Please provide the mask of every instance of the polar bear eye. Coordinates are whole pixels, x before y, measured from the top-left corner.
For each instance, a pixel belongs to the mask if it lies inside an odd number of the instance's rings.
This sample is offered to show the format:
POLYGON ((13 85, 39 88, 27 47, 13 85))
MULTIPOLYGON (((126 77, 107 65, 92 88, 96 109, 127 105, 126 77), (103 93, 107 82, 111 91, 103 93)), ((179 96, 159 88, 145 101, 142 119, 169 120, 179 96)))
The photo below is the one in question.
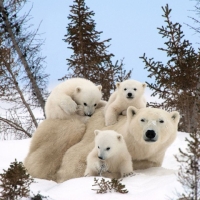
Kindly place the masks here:
POLYGON ((124 88, 124 92, 125 91, 128 89, 124 88))
POLYGON ((100 149, 99 145, 98 148, 99 149, 100 149))
POLYGON ((141 119, 141 122, 145 122, 145 119, 141 119))
POLYGON ((164 120, 161 120, 158 122, 163 123, 164 123, 164 120))
POLYGON ((138 89, 134 88, 134 92, 135 91, 138 89))
POLYGON ((97 104, 94 104, 95 108, 97 104))
POLYGON ((110 149, 110 147, 106 148, 107 151, 111 150, 110 149))
POLYGON ((84 106, 87 106, 86 102, 85 104, 84 102, 84 106))

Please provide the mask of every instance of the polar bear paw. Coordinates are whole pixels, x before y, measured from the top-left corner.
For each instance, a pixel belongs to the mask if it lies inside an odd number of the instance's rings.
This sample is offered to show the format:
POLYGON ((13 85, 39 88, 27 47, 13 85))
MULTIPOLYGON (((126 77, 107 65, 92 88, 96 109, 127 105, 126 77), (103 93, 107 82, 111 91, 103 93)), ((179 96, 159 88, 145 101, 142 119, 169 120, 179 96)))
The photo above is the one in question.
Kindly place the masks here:
POLYGON ((77 105, 76 102, 72 101, 74 100, 68 101, 66 101, 65 99, 60 102, 60 106, 66 113, 70 114, 75 113, 77 109, 77 105))
POLYGON ((77 114, 81 116, 84 116, 85 115, 84 111, 84 107, 81 105, 77 105, 76 111, 76 115, 77 114))
POLYGON ((69 103, 68 108, 67 108, 70 113, 75 113, 77 108, 77 104, 73 101, 69 103))
POLYGON ((136 173, 134 172, 131 172, 127 173, 123 173, 123 178, 127 177, 131 177, 136 175, 136 173))

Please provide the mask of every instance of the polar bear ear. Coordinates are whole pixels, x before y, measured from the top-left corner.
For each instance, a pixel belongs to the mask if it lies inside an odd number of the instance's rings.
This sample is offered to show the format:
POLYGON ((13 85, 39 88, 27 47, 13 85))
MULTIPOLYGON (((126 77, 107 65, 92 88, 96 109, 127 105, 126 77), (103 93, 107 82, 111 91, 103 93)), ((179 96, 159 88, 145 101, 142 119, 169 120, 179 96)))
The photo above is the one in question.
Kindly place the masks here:
POLYGON ((120 82, 117 82, 116 84, 116 88, 119 88, 120 86, 120 82))
POLYGON ((180 115, 179 112, 175 111, 174 111, 170 113, 172 120, 176 123, 178 123, 180 119, 180 115))
POLYGON ((100 85, 97 86, 97 87, 99 90, 100 92, 102 90, 102 86, 100 85))
POLYGON ((138 109, 133 106, 129 106, 127 110, 127 117, 128 121, 129 119, 133 119, 131 118, 136 115, 139 109, 138 109))
POLYGON ((118 133, 117 138, 120 142, 121 141, 123 136, 119 134, 118 133))
POLYGON ((142 87, 145 88, 146 88, 147 84, 146 83, 142 83, 142 87))
POLYGON ((79 86, 76 87, 76 91, 77 93, 81 92, 81 87, 79 86))
POLYGON ((100 130, 95 130, 94 133, 96 137, 100 132, 100 130))

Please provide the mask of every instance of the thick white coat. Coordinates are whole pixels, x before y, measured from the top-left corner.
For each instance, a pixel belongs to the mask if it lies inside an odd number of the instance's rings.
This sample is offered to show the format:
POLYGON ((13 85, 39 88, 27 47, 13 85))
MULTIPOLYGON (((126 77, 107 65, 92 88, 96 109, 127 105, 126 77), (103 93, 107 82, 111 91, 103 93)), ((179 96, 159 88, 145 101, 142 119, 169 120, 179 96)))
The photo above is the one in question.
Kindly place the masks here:
POLYGON ((105 107, 104 111, 105 115, 105 125, 107 126, 112 125, 116 123, 119 115, 121 114, 126 115, 126 111, 129 106, 133 106, 137 108, 142 108, 146 107, 146 100, 144 96, 144 92, 146 87, 146 84, 135 80, 126 80, 124 81, 116 84, 116 88, 115 92, 111 95, 107 104, 105 107))
POLYGON ((103 131, 96 130, 94 131, 95 135, 95 146, 92 151, 88 154, 87 159, 87 166, 85 172, 85 176, 92 176, 103 175, 104 173, 109 174, 109 173, 114 174, 115 174, 115 178, 119 178, 124 177, 132 173, 133 172, 131 156, 129 152, 128 151, 126 144, 122 135, 116 132, 111 130, 107 130, 103 131))
POLYGON ((47 120, 48 119, 70 119, 72 116, 77 114, 82 115, 90 116, 94 113, 95 109, 98 105, 101 99, 102 95, 101 91, 102 87, 99 85, 100 86, 95 86, 95 84, 88 80, 81 78, 73 78, 61 83, 53 89, 47 100, 45 107, 45 112, 47 120))

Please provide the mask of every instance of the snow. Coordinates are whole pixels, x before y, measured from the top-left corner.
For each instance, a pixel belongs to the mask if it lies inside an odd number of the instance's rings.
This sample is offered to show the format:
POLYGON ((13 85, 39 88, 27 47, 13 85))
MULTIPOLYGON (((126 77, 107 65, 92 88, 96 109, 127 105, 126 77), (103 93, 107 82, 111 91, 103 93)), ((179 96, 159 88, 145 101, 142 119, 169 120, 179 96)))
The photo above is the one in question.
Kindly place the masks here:
MULTIPOLYGON (((96 194, 96 191, 91 189, 95 189, 94 185, 94 177, 85 177, 73 179, 57 184, 57 182, 40 179, 35 179, 35 182, 31 184, 30 188, 31 190, 30 194, 37 194, 38 192, 42 195, 47 197, 52 200, 78 200, 82 199, 93 200, 108 200, 112 199, 119 200, 121 199, 126 200, 130 199, 139 200, 147 200, 151 199, 158 200, 162 200, 177 199, 177 192, 179 193, 183 190, 177 179, 178 164, 174 156, 179 154, 179 147, 183 150, 186 148, 187 144, 184 139, 189 135, 186 133, 178 132, 177 138, 174 142, 168 149, 165 156, 162 167, 151 168, 144 170, 137 170, 135 176, 124 178, 122 181, 122 183, 129 192, 126 194, 122 194, 115 192, 110 192, 103 194, 96 194)), ((23 161, 27 154, 31 140, 32 139, 25 139, 23 140, 18 140, 0 141, 0 173, 2 173, 3 169, 7 169, 12 161, 14 163, 15 158, 19 161, 23 161)), ((102 177, 96 177, 100 179, 102 177)), ((22 198, 24 200, 27 198, 22 198)))

